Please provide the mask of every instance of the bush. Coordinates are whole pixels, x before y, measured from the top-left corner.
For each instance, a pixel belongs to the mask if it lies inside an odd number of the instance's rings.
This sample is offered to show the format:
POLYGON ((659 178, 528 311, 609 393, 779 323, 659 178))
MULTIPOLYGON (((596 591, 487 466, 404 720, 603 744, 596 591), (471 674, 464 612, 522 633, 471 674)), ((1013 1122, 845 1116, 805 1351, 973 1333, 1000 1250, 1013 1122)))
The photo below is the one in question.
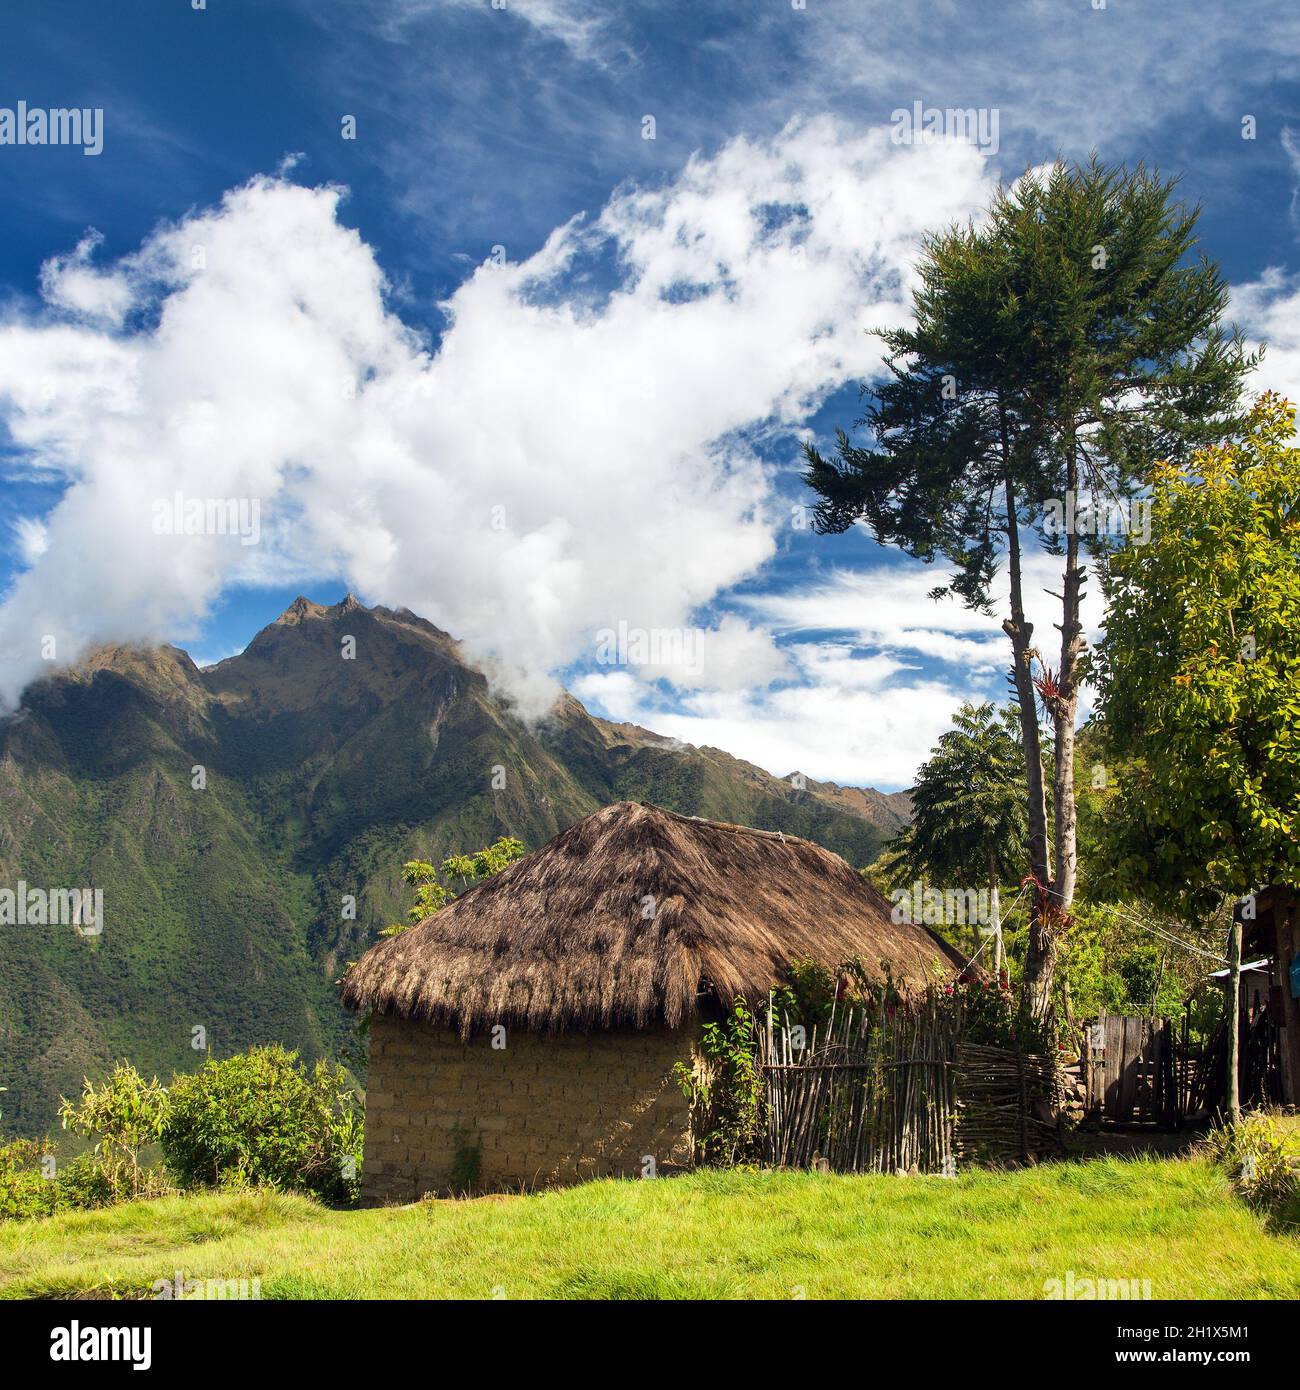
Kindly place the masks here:
POLYGON ((330 1202, 354 1202, 358 1191, 363 1123, 358 1100, 341 1066, 318 1062, 310 1072, 296 1053, 278 1046, 259 1047, 221 1061, 210 1059, 196 1073, 173 1077, 168 1116, 160 1138, 167 1163, 177 1180, 186 1185, 249 1184, 304 1191, 330 1202))
POLYGON ((49 1149, 33 1140, 19 1139, 0 1145, 0 1218, 20 1218, 49 1215, 61 1206, 59 1184, 42 1170, 42 1161, 49 1156, 49 1149))
MULTIPOLYGON (((132 1175, 124 1164, 109 1162, 88 1151, 55 1169, 52 1144, 21 1138, 0 1146, 0 1219, 20 1219, 53 1215, 59 1211, 89 1209, 113 1205, 128 1193, 132 1175)), ((161 1168, 137 1171, 134 1197, 156 1197, 170 1190, 161 1168)))
POLYGON ((699 1048, 703 1064, 700 1068, 679 1061, 674 1068, 675 1077, 690 1106, 698 1162, 728 1166, 757 1161, 761 1153, 763 1130, 763 1079, 757 1056, 759 1020, 743 998, 737 997, 727 1018, 722 1023, 706 1022, 701 1031, 699 1048))
POLYGON ((162 1176, 141 1166, 140 1150, 159 1141, 168 1110, 168 1092, 155 1078, 147 1083, 131 1064, 122 1061, 98 1088, 86 1078, 79 1104, 62 1098, 59 1114, 65 1129, 94 1140, 93 1157, 81 1162, 69 1176, 72 1189, 88 1197, 82 1205, 98 1205, 159 1195, 167 1186, 162 1176))
POLYGON ((1213 1131, 1206 1137, 1212 1156, 1230 1173, 1237 1189, 1251 1205, 1272 1214, 1281 1214, 1294 1208, 1300 1195, 1300 1177, 1286 1148, 1285 1137, 1274 1119, 1265 1113, 1255 1112, 1244 1117, 1236 1127, 1227 1126, 1213 1131))

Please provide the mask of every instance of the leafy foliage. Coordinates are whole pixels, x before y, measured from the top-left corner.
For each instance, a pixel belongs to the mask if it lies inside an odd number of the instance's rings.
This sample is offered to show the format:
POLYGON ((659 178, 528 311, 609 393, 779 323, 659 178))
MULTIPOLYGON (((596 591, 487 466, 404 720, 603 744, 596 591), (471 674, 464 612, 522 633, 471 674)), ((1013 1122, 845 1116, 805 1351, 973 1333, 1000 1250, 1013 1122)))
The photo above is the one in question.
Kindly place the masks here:
POLYGON ((759 1020, 748 1003, 738 996, 724 1021, 706 1023, 701 1030, 700 1051, 707 1065, 703 1072, 682 1061, 676 1064, 675 1073, 684 1095, 691 1104, 696 1128, 697 1156, 700 1162, 733 1165, 757 1162, 761 1155, 763 1082, 757 1054, 759 1020))
POLYGON ((57 1182, 46 1176, 40 1165, 49 1154, 45 1146, 31 1139, 19 1139, 0 1145, 0 1219, 21 1218, 50 1215, 65 1205, 57 1182))
MULTIPOLYGON (((1173 944, 1166 938, 1172 936, 1210 951, 1221 950, 1227 923, 1227 913, 1191 926, 1136 900, 1116 904, 1092 903, 1076 904, 1075 923, 1059 961, 1059 983, 1069 991, 1069 1012, 1074 1019, 1087 1019, 1101 1012, 1162 1018, 1181 1018, 1187 1000, 1204 984, 1206 970, 1213 967, 1207 958, 1173 944), (1161 927, 1167 937, 1155 936, 1150 927, 1161 927)), ((1211 1001, 1221 1001, 1223 991, 1215 987, 1208 992, 1211 1001)), ((1193 1009, 1194 1025, 1201 1010, 1193 1009)))
POLYGON ((415 901, 407 913, 408 923, 391 925, 379 933, 383 938, 397 935, 434 914, 473 884, 489 877, 522 857, 525 851, 522 841, 511 837, 500 837, 489 846, 472 854, 451 854, 437 867, 425 861, 409 861, 403 865, 403 880, 416 889, 415 901))
POLYGON ((167 1120, 160 1137, 168 1167, 185 1186, 242 1183, 305 1191, 331 1202, 354 1201, 359 1188, 363 1125, 359 1102, 343 1068, 320 1061, 310 1071, 293 1051, 268 1045, 219 1061, 210 1058, 195 1074, 174 1077, 167 1120))
POLYGON ((131 1170, 122 1160, 107 1160, 93 1152, 84 1152, 65 1162, 56 1163, 53 1143, 21 1139, 0 1145, 0 1219, 46 1216, 67 1210, 87 1210, 109 1206, 128 1199, 156 1198, 174 1190, 163 1169, 156 1165, 131 1170))
POLYGON ((140 1150, 159 1141, 168 1113, 168 1093, 155 1077, 148 1082, 129 1064, 121 1061, 99 1087, 86 1078, 79 1103, 63 1099, 59 1113, 64 1128, 94 1141, 93 1152, 98 1160, 98 1171, 110 1201, 129 1200, 155 1192, 157 1183, 140 1164, 140 1150))
POLYGON ((830 534, 865 520, 878 540, 928 561, 943 557, 957 567, 957 577, 947 589, 975 608, 988 606, 999 554, 1010 529, 1040 523, 1043 503, 1064 497, 1073 463, 1082 462, 1082 481, 1113 495, 1136 493, 1144 469, 1159 458, 1185 458, 1190 448, 1217 440, 1234 414, 1240 380, 1250 364, 1239 339, 1218 324, 1229 290, 1216 265, 1187 262, 1198 214, 1173 203, 1175 184, 1147 171, 1111 169, 1095 161, 1083 166, 1054 165, 1043 177, 1032 173, 998 192, 985 219, 930 236, 918 268, 920 287, 914 296, 915 326, 881 332, 892 377, 874 392, 859 425, 871 426, 878 447, 860 448, 839 430, 834 462, 808 444, 806 481, 819 495, 816 524, 830 534))
POLYGON ((1002 881, 1020 879, 1029 868, 1026 851, 1028 793, 1015 710, 996 710, 992 704, 964 704, 954 715, 954 727, 942 734, 929 759, 920 767, 913 793, 913 822, 891 843, 897 875, 902 882, 923 881, 956 887, 996 889, 1002 881))
POLYGON ((1244 1117, 1239 1123, 1212 1130, 1205 1141, 1214 1160, 1227 1170, 1239 1192, 1254 1206, 1267 1212, 1279 1213, 1300 1199, 1300 1174, 1297 1170, 1297 1159, 1288 1149, 1285 1134, 1274 1116, 1265 1112, 1255 1112, 1244 1117))
POLYGON ((913 822, 890 844, 900 852, 899 869, 909 877, 930 878, 963 886, 987 884, 992 866, 1001 880, 1018 879, 1025 872, 1026 794, 1023 760, 1014 710, 997 711, 991 703, 965 704, 955 714, 952 728, 941 735, 928 760, 919 769, 913 793, 913 822))
POLYGON ((982 1046, 1015 1048, 1018 1044, 1028 1051, 1040 1050, 1047 1042, 1032 1020, 1022 1016, 1007 979, 995 980, 981 976, 970 976, 958 980, 945 988, 945 993, 961 1017, 962 1036, 969 1042, 982 1046))
POLYGON ((1108 744, 1132 766, 1111 800, 1105 838, 1116 884, 1197 915, 1213 910, 1223 895, 1241 896, 1272 881, 1300 885, 1300 507, 1300 450, 1293 445, 1294 409, 1268 393, 1255 406, 1240 439, 1199 452, 1187 469, 1164 463, 1152 472, 1152 542, 1126 546, 1112 556, 1106 571, 1107 633, 1092 662, 1108 744))

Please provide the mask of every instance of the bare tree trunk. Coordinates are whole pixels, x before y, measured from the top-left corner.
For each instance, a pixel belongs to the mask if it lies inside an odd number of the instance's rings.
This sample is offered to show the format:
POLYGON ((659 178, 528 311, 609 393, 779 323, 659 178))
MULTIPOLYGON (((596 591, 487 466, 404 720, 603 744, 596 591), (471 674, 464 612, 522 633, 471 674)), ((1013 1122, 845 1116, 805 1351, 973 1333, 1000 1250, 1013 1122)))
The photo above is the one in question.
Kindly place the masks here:
POLYGON ((1014 487, 1009 475, 1005 481, 1009 547, 1008 558, 1011 616, 1002 625, 1012 642, 1013 658, 1011 677, 1017 696, 1028 789, 1028 808, 1029 856, 1031 871, 1045 884, 1049 873, 1045 790, 1042 769, 1040 736, 1031 666, 1033 655, 1032 641, 1033 625, 1025 619, 1020 549, 1014 487))
POLYGON ((994 966, 995 976, 1000 982, 1003 968, 1004 951, 1001 921, 999 880, 996 851, 989 850, 989 881, 991 926, 994 934, 993 946, 994 950, 994 966))
MULTIPOLYGON (((1048 899, 1030 931, 1030 946, 1038 968, 1032 971, 1027 960, 1025 975, 1025 999, 1031 1016, 1046 1020, 1051 1013, 1051 990, 1056 958, 1057 935, 1064 927, 1074 897, 1077 879, 1077 828, 1074 783, 1075 729, 1078 700, 1077 663, 1085 645, 1079 610, 1086 568, 1081 564, 1077 524, 1067 531, 1065 576, 1062 593, 1061 656, 1055 689, 1046 700, 1054 725, 1053 807, 1054 813, 1054 873, 1048 888, 1048 899), (1039 928, 1037 943, 1034 928, 1039 928)), ((1077 500, 1077 459, 1072 442, 1067 472, 1067 496, 1077 500)))
MULTIPOLYGON (((1074 763, 1078 698, 1077 664, 1085 646, 1080 615, 1081 597, 1086 568, 1080 564, 1078 530, 1072 530, 1067 539, 1067 556, 1062 597, 1061 658, 1058 676, 1058 695, 1051 706, 1055 727, 1054 808, 1055 838, 1054 906, 1065 912, 1069 911, 1075 892, 1077 876, 1077 835, 1074 763)), ((1074 490, 1077 480, 1075 470, 1070 468, 1070 485, 1074 490)))
MULTIPOLYGON (((1025 620, 1021 560, 1014 486, 1009 470, 1005 480, 1008 535, 1008 564, 1010 584, 1010 618, 1002 624, 1012 642, 1013 658, 1011 678, 1017 695, 1028 792, 1029 861, 1032 874, 1045 891, 1049 885, 1049 861, 1045 790, 1042 769, 1041 746, 1032 670, 1034 651, 1032 645, 1033 625, 1025 620)), ((1044 915, 1050 904, 1045 894, 1035 892, 1031 908, 1031 917, 1023 976, 1024 998, 1033 1017, 1045 1017, 1050 1001, 1050 991, 1055 958, 1055 944, 1049 920, 1044 915)))

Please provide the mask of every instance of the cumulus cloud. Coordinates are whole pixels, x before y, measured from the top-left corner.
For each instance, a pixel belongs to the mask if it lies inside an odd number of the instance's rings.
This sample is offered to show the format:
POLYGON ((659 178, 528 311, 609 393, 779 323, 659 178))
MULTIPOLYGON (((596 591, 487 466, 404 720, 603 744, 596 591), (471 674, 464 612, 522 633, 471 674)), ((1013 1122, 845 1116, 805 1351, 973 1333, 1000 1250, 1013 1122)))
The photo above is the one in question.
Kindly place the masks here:
MULTIPOLYGON (((594 631, 619 621, 645 628, 688 627, 700 608, 763 565, 776 547, 771 478, 752 448, 758 431, 799 426, 825 393, 879 365, 866 329, 906 318, 916 240, 924 230, 979 209, 990 190, 980 154, 963 144, 893 147, 883 129, 858 134, 826 118, 792 124, 771 141, 734 140, 660 188, 622 188, 594 220, 567 223, 528 261, 479 267, 445 305, 449 326, 435 348, 392 313, 375 253, 338 219, 342 190, 262 177, 230 192, 218 206, 159 229, 133 257, 96 268, 93 242, 45 267, 45 311, 0 324, 0 412, 25 465, 64 480, 63 497, 42 521, 46 540, 0 605, 0 698, 10 702, 42 668, 42 643, 53 636, 61 663, 97 639, 185 639, 230 585, 342 577, 367 601, 409 606, 463 638, 532 714, 557 692, 550 674, 591 655, 594 631), (257 500, 260 540, 160 524, 193 501, 257 500)), ((726 691, 740 673, 779 676, 783 658, 743 621, 712 626, 718 657, 690 688, 726 691)))
POLYGON ((121 325, 133 298, 128 276, 95 269, 92 257, 104 238, 92 229, 81 241, 70 255, 53 257, 43 265, 40 280, 42 293, 49 306, 67 310, 72 314, 113 326, 121 325))
POLYGON ((713 627, 636 629, 621 621, 617 628, 603 628, 596 633, 596 663, 631 668, 641 680, 665 682, 676 690, 731 690, 766 686, 795 674, 769 629, 755 627, 734 613, 724 613, 713 627))
POLYGON ((1300 405, 1300 275, 1289 274, 1276 266, 1265 271, 1261 279, 1233 288, 1231 309, 1233 316, 1254 341, 1266 345, 1265 357, 1248 385, 1253 390, 1271 389, 1285 396, 1294 404, 1300 405))
MULTIPOLYGON (((975 611, 950 598, 933 601, 927 595, 952 577, 946 570, 895 557, 862 570, 838 569, 812 584, 745 598, 744 603, 777 631, 787 633, 822 629, 851 634, 859 645, 891 653, 908 653, 941 661, 978 675, 1003 670, 1009 665, 1009 645, 1001 625, 1010 612, 1004 573, 993 583, 991 613, 975 611)), ((1034 640, 1050 665, 1054 664, 1053 647, 1060 644, 1054 624, 1060 622, 1060 601, 1049 591, 1060 590, 1063 559, 1032 550, 1023 557, 1022 576, 1026 616, 1035 628, 1034 640)), ((1094 583, 1085 586, 1080 616, 1089 642, 1097 639, 1104 610, 1098 585, 1094 583)))
POLYGON ((47 544, 46 528, 39 519, 28 517, 20 517, 10 523, 18 553, 22 562, 27 565, 34 564, 45 551, 47 544))

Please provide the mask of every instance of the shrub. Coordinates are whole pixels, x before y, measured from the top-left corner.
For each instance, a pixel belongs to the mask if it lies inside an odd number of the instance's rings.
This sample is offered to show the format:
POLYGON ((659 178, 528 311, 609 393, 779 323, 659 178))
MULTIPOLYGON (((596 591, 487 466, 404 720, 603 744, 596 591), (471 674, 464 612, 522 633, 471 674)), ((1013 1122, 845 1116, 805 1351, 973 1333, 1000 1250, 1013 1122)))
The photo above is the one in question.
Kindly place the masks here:
POLYGON ((329 1202, 355 1201, 358 1189, 363 1123, 359 1103, 342 1067, 320 1061, 310 1071, 295 1053, 277 1045, 254 1048, 221 1061, 210 1059, 195 1073, 173 1077, 168 1117, 161 1136, 164 1157, 176 1179, 186 1185, 213 1185, 234 1182, 305 1191, 329 1202))
POLYGON ((61 1206, 59 1184, 43 1171, 41 1165, 49 1153, 48 1147, 29 1139, 19 1139, 0 1145, 0 1218, 20 1218, 49 1215, 61 1206))
POLYGON ((105 1207, 125 1200, 149 1200, 173 1193, 175 1189, 163 1165, 128 1167, 125 1163, 105 1160, 92 1151, 77 1156, 61 1168, 58 1175, 60 1206, 77 1210, 105 1207))
POLYGON ((80 1163, 72 1177, 73 1188, 87 1195, 96 1194, 95 1199, 77 1204, 94 1205, 158 1195, 167 1188, 162 1176, 141 1166, 140 1151, 159 1140, 168 1110, 168 1091, 154 1078, 147 1083, 131 1064, 121 1061, 99 1087, 86 1078, 79 1104, 62 1097, 59 1114, 64 1128, 94 1141, 93 1158, 80 1163), (98 1198, 106 1191, 107 1202, 98 1198))
POLYGON ((1245 1116, 1237 1126, 1227 1126, 1211 1131, 1206 1141, 1212 1155, 1230 1174, 1237 1189, 1251 1205, 1271 1214, 1280 1214, 1294 1207, 1300 1197, 1300 1177, 1286 1148, 1285 1137, 1274 1118, 1263 1112, 1255 1112, 1245 1116))

